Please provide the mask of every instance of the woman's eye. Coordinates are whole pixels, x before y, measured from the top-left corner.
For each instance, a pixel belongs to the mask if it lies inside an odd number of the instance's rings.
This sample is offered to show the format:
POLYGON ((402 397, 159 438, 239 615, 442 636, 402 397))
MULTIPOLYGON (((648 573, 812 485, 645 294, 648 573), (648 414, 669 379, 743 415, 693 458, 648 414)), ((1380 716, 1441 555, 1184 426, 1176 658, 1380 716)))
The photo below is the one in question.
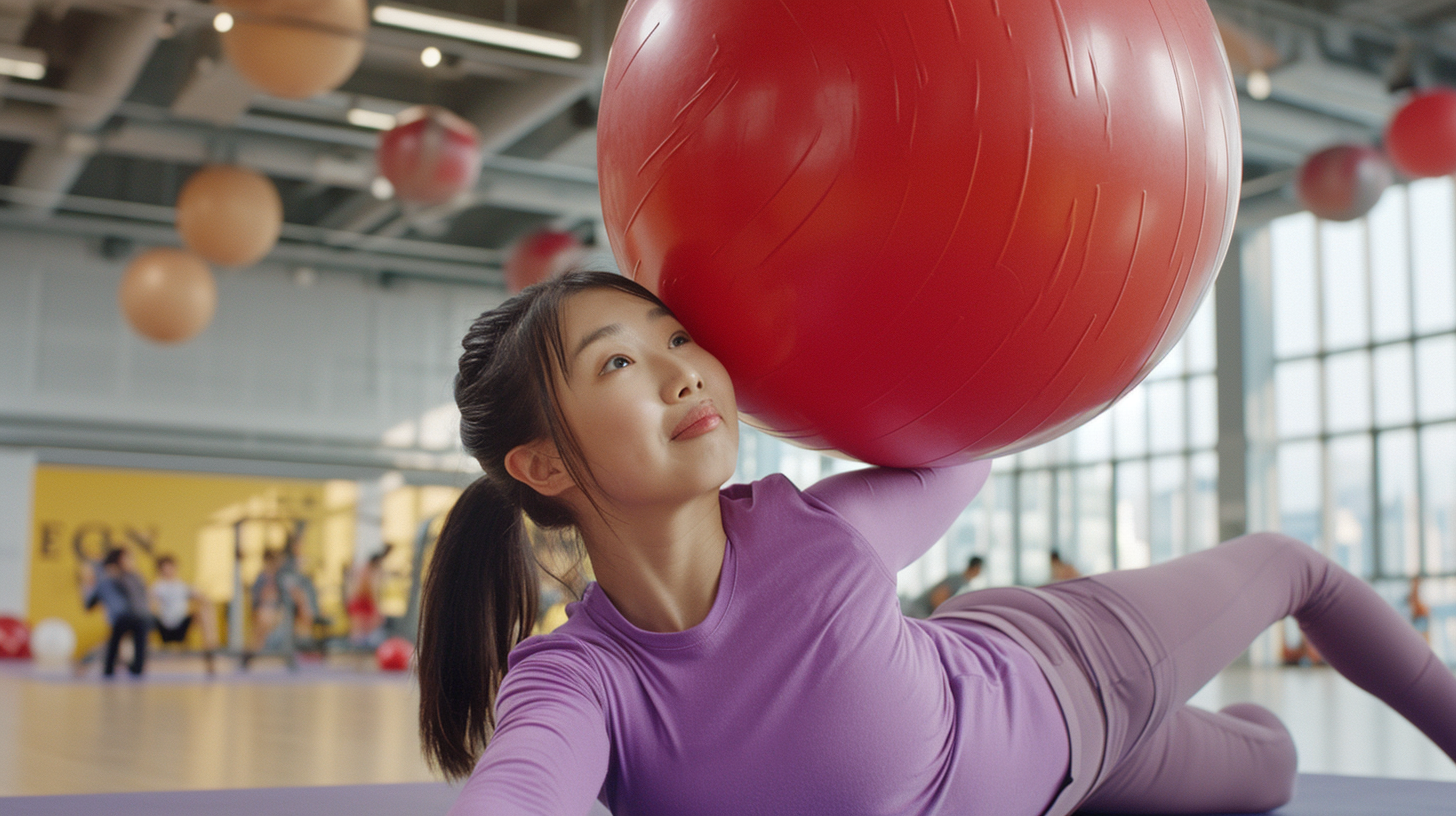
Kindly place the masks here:
POLYGON ((674 335, 670 341, 670 347, 675 348, 690 343, 691 339, 685 334, 681 333, 674 335))
POLYGON ((615 355, 608 360, 605 365, 603 370, 606 371, 623 368, 630 365, 630 360, 622 355, 615 355))

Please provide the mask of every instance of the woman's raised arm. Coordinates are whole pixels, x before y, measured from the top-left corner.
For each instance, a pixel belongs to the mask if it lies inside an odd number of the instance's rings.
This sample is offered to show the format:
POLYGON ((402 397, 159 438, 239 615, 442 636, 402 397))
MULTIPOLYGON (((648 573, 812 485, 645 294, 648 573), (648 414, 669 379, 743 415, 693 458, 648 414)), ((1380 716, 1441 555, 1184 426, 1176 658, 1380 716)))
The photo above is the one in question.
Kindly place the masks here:
POLYGON ((892 572, 898 571, 919 557, 940 538, 981 489, 989 475, 991 462, 984 460, 952 467, 909 469, 870 468, 827 477, 804 491, 810 496, 828 505, 860 532, 892 572))

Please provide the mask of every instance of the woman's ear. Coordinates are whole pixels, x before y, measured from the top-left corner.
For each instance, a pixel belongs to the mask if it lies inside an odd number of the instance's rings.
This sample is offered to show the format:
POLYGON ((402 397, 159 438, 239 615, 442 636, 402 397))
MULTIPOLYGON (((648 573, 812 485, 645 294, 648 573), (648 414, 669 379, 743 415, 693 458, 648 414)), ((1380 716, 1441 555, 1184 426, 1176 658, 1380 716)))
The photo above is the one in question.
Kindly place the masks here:
POLYGON ((559 495, 575 485, 553 441, 543 439, 517 446, 507 453, 504 463, 507 471, 512 477, 530 487, 541 495, 552 497, 559 495))

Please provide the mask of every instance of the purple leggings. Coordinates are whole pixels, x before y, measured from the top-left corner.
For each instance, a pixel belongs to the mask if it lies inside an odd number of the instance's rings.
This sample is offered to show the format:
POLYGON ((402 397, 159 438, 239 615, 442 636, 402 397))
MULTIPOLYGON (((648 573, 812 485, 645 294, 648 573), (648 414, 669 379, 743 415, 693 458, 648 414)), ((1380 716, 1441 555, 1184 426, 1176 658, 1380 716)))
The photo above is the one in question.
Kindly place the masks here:
POLYGON ((1186 706, 1187 700, 1272 624, 1291 614, 1326 661, 1352 682, 1389 704, 1456 760, 1456 679, 1408 622, 1366 584, 1301 542, 1268 533, 1241 537, 1207 550, 1147 568, 1107 573, 1035 589, 1000 588, 955 597, 936 613, 987 623, 1018 637, 1036 656, 1063 705, 1074 745, 1070 783, 1048 813, 1085 812, 1158 813, 1263 812, 1288 802, 1297 766, 1290 734, 1274 714, 1254 704, 1238 704, 1214 713, 1186 706))

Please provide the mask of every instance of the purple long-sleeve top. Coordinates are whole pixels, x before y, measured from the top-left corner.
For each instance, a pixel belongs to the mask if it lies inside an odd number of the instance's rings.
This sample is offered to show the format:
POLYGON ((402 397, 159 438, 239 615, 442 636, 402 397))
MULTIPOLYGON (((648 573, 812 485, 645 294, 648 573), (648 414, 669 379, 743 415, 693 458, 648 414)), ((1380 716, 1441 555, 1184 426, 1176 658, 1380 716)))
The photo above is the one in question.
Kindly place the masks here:
POLYGON ((562 628, 516 646, 497 699, 498 727, 451 814, 585 814, 598 798, 617 816, 632 814, 931 814, 1011 816, 1042 813, 1066 779, 1069 757, 1067 729, 1052 691, 1033 658, 1005 634, 966 621, 908 619, 900 613, 894 575, 940 537, 985 481, 990 463, 932 470, 865 470, 831 477, 802 492, 781 475, 721 491, 727 541, 718 593, 707 618, 687 631, 647 632, 628 623, 597 584, 590 585, 562 628))

